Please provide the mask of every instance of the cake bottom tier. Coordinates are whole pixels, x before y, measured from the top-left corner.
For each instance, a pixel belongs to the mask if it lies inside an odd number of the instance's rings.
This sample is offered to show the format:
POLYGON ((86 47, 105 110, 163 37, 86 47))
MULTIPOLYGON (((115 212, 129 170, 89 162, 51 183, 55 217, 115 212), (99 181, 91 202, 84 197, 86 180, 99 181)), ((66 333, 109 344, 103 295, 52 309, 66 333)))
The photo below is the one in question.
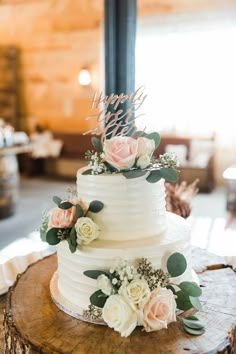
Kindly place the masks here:
POLYGON ((97 290, 96 280, 87 277, 82 273, 87 270, 108 270, 114 267, 119 261, 124 259, 128 261, 132 264, 136 264, 137 260, 141 258, 146 258, 156 268, 160 268, 164 271, 167 271, 166 265, 168 257, 173 253, 178 252, 184 255, 187 261, 187 268, 184 274, 171 280, 174 283, 179 283, 183 281, 193 281, 191 261, 190 230, 188 222, 184 219, 174 214, 168 213, 167 219, 168 221, 168 228, 166 232, 160 236, 154 237, 147 239, 135 241, 123 241, 119 242, 98 240, 85 247, 82 247, 72 254, 69 249, 67 241, 64 241, 59 244, 57 253, 58 261, 58 269, 51 282, 51 288, 52 296, 54 300, 61 309, 68 313, 75 314, 79 317, 83 315, 83 311, 87 309, 90 303, 89 297, 97 290))

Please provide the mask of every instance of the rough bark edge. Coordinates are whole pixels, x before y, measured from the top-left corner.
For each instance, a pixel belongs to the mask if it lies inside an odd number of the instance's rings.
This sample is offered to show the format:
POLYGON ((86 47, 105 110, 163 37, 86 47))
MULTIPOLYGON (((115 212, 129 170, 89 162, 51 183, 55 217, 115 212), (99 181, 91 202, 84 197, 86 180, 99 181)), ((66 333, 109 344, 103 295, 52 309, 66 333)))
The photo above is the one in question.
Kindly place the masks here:
MULTIPOLYGON (((43 354, 43 348, 35 347, 35 345, 21 335, 14 322, 11 310, 11 306, 12 294, 20 279, 27 271, 31 267, 43 260, 40 259, 35 262, 29 265, 23 273, 17 275, 17 277, 13 285, 9 289, 7 294, 6 303, 6 307, 4 311, 4 316, 3 323, 4 331, 3 335, 4 343, 3 348, 4 346, 4 354, 20 353, 25 354, 29 354, 38 353, 43 354)), ((55 255, 50 255, 43 258, 44 260, 55 255)))

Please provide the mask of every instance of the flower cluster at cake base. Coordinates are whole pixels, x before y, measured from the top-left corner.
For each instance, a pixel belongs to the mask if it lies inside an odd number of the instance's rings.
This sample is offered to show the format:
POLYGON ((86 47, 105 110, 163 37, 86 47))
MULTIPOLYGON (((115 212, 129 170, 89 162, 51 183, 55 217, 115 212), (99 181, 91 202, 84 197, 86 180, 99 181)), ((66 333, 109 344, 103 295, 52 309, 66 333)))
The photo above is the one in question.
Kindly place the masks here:
POLYGON ((83 174, 88 174, 97 175, 105 172, 114 173, 122 173, 127 178, 135 178, 147 174, 147 182, 154 183, 163 178, 171 182, 176 182, 178 178, 178 174, 176 168, 178 164, 177 158, 173 153, 161 155, 157 159, 153 156, 155 151, 159 145, 160 141, 160 135, 156 132, 148 134, 142 131, 138 131, 132 136, 114 136, 109 139, 106 139, 103 143, 96 137, 92 137, 92 143, 96 151, 87 151, 85 155, 86 159, 89 160, 89 168, 83 174))
POLYGON ((100 212, 103 208, 103 203, 94 199, 87 208, 83 201, 75 197, 67 200, 64 200, 54 195, 53 200, 57 206, 49 211, 43 214, 42 223, 40 229, 40 233, 41 239, 51 245, 55 245, 64 240, 67 240, 71 252, 74 253, 79 245, 87 245, 98 238, 100 233, 99 226, 95 223, 91 217, 91 214, 100 212))
MULTIPOLYGON (((120 261, 114 268, 108 271, 98 270, 88 270, 83 273, 88 277, 96 280, 98 290, 91 294, 90 299, 91 304, 88 310, 85 310, 83 315, 85 320, 103 320, 107 325, 120 333, 124 337, 129 336, 137 326, 142 326, 146 332, 156 331, 167 327, 171 322, 175 322, 177 318, 176 315, 177 310, 188 310, 193 307, 197 309, 201 309, 201 304, 198 298, 201 294, 201 290, 195 282, 184 281, 177 285, 172 283, 172 278, 180 276, 185 272, 187 265, 185 257, 179 253, 174 253, 167 259, 167 273, 161 269, 155 269, 149 261, 144 258, 137 260, 137 264, 133 265, 125 260, 120 261)), ((190 333, 195 327, 197 334, 202 334, 204 331, 202 324, 196 319, 188 319, 184 322, 184 329, 190 333), (192 325, 192 321, 197 321, 193 324, 192 325)))

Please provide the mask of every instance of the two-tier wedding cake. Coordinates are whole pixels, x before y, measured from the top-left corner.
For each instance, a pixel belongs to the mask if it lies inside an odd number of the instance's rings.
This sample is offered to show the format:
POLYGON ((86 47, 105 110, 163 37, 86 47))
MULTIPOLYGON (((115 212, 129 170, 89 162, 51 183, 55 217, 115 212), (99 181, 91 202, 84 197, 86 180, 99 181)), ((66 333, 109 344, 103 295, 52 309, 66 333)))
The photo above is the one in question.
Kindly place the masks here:
POLYGON ((135 265, 137 259, 147 258, 155 268, 160 268, 167 271, 166 265, 168 257, 175 252, 180 252, 185 256, 188 266, 183 275, 173 280, 180 282, 184 280, 191 280, 190 242, 190 231, 188 223, 182 218, 174 214, 165 212, 165 199, 164 180, 151 184, 146 181, 145 175, 134 179, 127 179, 122 175, 83 175, 78 170, 77 179, 78 193, 87 206, 94 200, 102 200, 104 207, 99 213, 88 213, 100 230, 99 239, 77 249, 72 255, 66 241, 60 243, 58 247, 58 287, 62 296, 73 304, 73 308, 82 315, 83 311, 87 309, 90 303, 90 297, 97 289, 96 281, 85 276, 83 272, 90 269, 103 270, 109 271, 120 260, 125 259, 135 265))
MULTIPOLYGON (((107 325, 117 331, 123 336, 129 336, 136 326, 142 326, 147 332, 167 328, 168 323, 176 321, 176 310, 187 310, 193 307, 200 308, 200 302, 198 298, 201 294, 201 290, 192 278, 190 239, 190 229, 187 221, 179 216, 165 212, 165 180, 174 182, 178 179, 176 159, 173 154, 165 154, 154 158, 154 152, 158 147, 161 138, 158 133, 134 132, 132 136, 112 135, 108 138, 100 139, 93 137, 92 141, 95 151, 87 151, 88 166, 77 172, 77 191, 66 200, 53 196, 56 207, 44 214, 41 230, 41 238, 52 245, 57 245, 58 268, 51 281, 51 295, 57 306, 69 314, 85 321, 107 325)), ((184 327, 188 332, 188 325, 184 327)))

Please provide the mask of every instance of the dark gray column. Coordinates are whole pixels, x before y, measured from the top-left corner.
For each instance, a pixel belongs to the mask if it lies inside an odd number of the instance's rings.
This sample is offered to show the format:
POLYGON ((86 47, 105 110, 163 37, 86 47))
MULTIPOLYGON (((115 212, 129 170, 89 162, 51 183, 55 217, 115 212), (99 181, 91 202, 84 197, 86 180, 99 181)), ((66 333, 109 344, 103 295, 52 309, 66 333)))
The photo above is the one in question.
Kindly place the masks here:
MULTIPOLYGON (((118 95, 122 93, 129 94, 135 91, 135 49, 136 27, 136 0, 104 0, 104 8, 105 26, 104 30, 105 36, 105 94, 109 95, 113 93, 118 95)), ((125 110, 129 107, 129 103, 123 103, 115 110, 121 109, 125 110)), ((113 107, 109 106, 109 111, 113 111, 113 107)))

